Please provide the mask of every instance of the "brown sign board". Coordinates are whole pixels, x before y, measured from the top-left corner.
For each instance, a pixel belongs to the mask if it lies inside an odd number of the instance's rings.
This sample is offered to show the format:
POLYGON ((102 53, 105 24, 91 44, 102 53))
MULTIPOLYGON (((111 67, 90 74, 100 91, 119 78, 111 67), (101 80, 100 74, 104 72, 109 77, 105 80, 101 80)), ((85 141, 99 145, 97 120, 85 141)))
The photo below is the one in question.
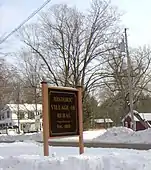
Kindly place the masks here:
POLYGON ((49 137, 67 136, 78 135, 79 135, 79 129, 78 110, 78 98, 77 94, 78 94, 76 90, 71 90, 65 89, 67 90, 58 89, 54 89, 48 88, 48 104, 49 122, 49 137))

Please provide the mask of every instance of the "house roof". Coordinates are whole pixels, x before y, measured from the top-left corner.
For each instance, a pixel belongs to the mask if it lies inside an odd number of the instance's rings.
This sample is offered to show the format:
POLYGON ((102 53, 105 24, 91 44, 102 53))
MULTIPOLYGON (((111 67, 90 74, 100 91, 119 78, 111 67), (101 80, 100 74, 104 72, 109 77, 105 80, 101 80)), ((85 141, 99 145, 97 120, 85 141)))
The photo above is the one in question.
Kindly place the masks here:
MULTIPOLYGON (((36 108, 35 104, 18 104, 20 105, 16 104, 7 104, 6 107, 8 107, 13 111, 18 111, 18 109, 19 107, 19 110, 26 111, 24 110, 31 111, 35 111, 36 109, 36 108)), ((42 104, 37 104, 37 108, 38 112, 40 110, 42 110, 42 104)))
POLYGON ((106 118, 104 119, 94 119, 94 122, 97 123, 112 123, 113 122, 110 118, 106 118))
MULTIPOLYGON (((147 121, 151 121, 151 113, 140 113, 135 110, 132 112, 137 113, 141 116, 141 118, 146 120, 147 121)), ((129 113, 122 119, 122 123, 128 116, 131 117, 131 114, 129 113)), ((135 115, 134 116, 134 121, 139 121, 135 115)))
MULTIPOLYGON (((151 113, 139 113, 139 114, 143 120, 144 119, 148 121, 151 121, 151 113)), ((136 121, 140 121, 135 117, 137 116, 134 116, 134 120, 136 121)))

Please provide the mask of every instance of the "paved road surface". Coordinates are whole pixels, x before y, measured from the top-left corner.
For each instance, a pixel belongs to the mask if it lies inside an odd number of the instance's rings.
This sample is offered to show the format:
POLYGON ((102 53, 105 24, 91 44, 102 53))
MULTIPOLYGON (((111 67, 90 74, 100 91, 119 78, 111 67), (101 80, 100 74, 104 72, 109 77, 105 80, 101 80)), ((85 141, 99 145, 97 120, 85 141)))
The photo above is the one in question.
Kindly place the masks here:
MULTIPOLYGON (((134 144, 118 143, 106 143, 90 142, 86 141, 88 142, 84 142, 84 146, 89 148, 91 147, 96 148, 100 147, 98 148, 121 148, 134 149, 143 150, 147 150, 151 149, 151 144, 138 144, 138 143, 136 144, 132 143, 134 144)), ((49 144, 51 146, 72 147, 78 147, 78 143, 76 142, 69 142, 71 141, 66 142, 60 141, 62 142, 56 141, 50 141, 49 144)), ((12 143, 16 141, 14 141, 0 141, 0 143, 12 143)), ((39 143, 43 143, 42 141, 38 141, 39 143)), ((20 140, 20 142, 23 142, 23 140, 20 140)))
MULTIPOLYGON (((151 149, 151 144, 132 144, 116 143, 104 143, 92 142, 94 143, 90 142, 85 142, 84 145, 85 147, 89 147, 89 148, 91 147, 96 148, 100 147, 98 148, 102 147, 100 148, 121 148, 134 149, 143 150, 147 150, 151 149)), ((56 142, 52 141, 54 142, 49 142, 49 145, 52 146, 57 146, 72 147, 78 147, 78 143, 76 142, 60 142, 58 141, 56 142)))

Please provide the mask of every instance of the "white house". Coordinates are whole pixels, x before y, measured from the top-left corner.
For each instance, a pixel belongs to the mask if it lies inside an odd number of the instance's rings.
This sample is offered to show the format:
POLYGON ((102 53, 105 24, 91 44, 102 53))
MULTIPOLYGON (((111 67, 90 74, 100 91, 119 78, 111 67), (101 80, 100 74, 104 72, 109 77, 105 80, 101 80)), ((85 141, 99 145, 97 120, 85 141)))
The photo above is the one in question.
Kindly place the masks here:
POLYGON ((39 130, 42 125, 41 115, 42 113, 42 106, 41 104, 37 104, 37 115, 36 112, 36 105, 34 104, 6 104, 4 108, 0 112, 0 129, 7 126, 7 127, 11 126, 12 127, 16 126, 16 127, 20 126, 19 127, 21 131, 28 125, 28 127, 32 125, 34 125, 34 128, 39 130), (39 122, 39 125, 37 125, 37 122, 39 122))

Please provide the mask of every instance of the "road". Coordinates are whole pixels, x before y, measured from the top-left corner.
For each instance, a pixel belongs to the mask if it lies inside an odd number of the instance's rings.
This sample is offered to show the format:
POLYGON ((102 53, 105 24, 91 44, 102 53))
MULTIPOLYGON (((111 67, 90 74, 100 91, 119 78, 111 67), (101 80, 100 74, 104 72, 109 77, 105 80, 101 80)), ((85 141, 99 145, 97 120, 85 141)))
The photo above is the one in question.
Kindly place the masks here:
MULTIPOLYGON (((93 147, 94 148, 115 148, 130 149, 145 150, 150 150, 151 148, 151 144, 147 144, 131 143, 127 144, 129 143, 102 143, 94 142, 86 141, 88 142, 84 142, 84 146, 89 148, 93 147)), ((70 147, 78 147, 78 142, 74 141, 76 142, 68 141, 49 141, 49 145, 51 146, 70 147)), ((16 142, 16 141, 0 141, 0 143, 12 143, 16 142)), ((18 140, 20 141, 17 141, 18 142, 25 142, 22 140, 18 140)), ((43 143, 42 141, 38 141, 36 142, 43 143)))
MULTIPOLYGON (((98 148, 102 147, 100 148, 121 148, 134 149, 143 150, 147 150, 151 149, 151 144, 138 144, 138 143, 136 144, 132 143, 134 144, 130 143, 129 144, 125 143, 104 143, 92 142, 94 143, 90 142, 84 142, 84 146, 89 148, 91 147, 96 148, 100 147, 98 148)), ((52 146, 56 146, 71 147, 78 147, 78 143, 76 142, 69 142, 71 141, 66 142, 52 141, 50 142, 49 140, 49 145, 52 146)))

